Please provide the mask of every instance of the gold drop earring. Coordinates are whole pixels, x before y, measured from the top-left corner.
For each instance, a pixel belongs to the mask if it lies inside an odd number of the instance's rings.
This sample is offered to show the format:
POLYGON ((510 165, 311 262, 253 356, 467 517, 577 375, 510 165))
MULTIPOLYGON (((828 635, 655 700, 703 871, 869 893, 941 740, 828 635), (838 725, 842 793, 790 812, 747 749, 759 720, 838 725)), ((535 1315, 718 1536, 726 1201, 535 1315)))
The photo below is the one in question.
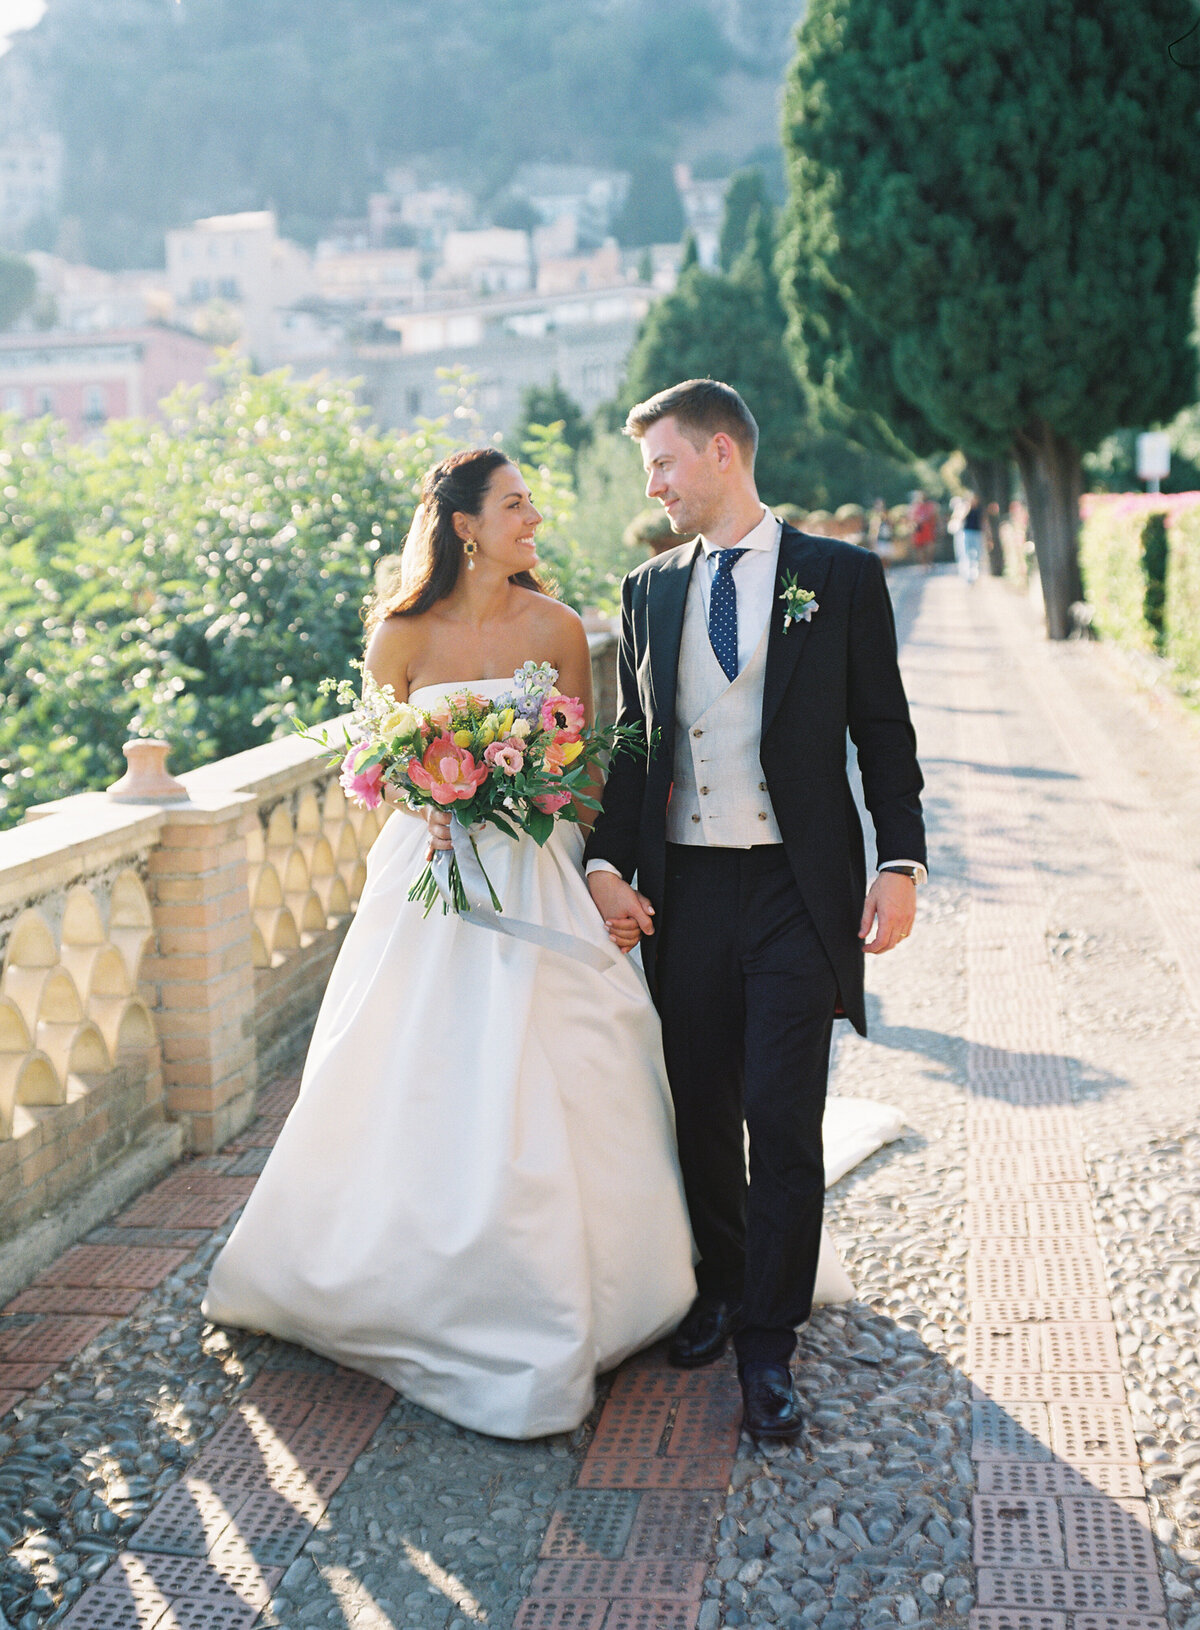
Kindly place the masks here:
POLYGON ((464 547, 464 551, 467 557, 467 566, 468 570, 473 570, 475 563, 474 558, 478 548, 477 542, 472 536, 466 540, 464 547))

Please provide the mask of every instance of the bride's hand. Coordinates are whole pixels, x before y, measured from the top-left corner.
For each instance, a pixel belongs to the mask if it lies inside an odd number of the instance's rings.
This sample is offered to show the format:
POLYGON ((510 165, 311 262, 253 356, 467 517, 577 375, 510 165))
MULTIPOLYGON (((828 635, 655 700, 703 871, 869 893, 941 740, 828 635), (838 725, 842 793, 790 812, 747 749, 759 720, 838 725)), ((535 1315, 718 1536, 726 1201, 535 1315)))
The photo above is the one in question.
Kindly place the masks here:
POLYGON ((587 885, 593 901, 604 920, 611 939, 624 952, 631 950, 642 934, 654 934, 653 907, 648 899, 635 890, 618 875, 603 869, 597 869, 587 874, 587 885))
POLYGON ((635 919, 629 916, 606 921, 610 939, 624 953, 631 951, 640 941, 641 931, 635 919))
POLYGON ((451 813, 448 809, 429 807, 425 813, 429 834, 429 842, 425 860, 431 860, 437 850, 450 850, 453 846, 450 833, 451 813))

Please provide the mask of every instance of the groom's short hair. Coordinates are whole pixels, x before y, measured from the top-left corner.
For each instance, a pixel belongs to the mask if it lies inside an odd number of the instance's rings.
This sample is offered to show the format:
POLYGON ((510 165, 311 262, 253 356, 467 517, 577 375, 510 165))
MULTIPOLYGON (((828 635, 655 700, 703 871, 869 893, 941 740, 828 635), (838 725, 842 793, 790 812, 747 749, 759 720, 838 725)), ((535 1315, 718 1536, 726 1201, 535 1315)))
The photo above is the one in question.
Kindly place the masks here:
POLYGON ((740 394, 727 384, 708 378, 686 381, 661 391, 633 407, 626 416, 625 433, 638 441, 652 424, 669 417, 674 419, 680 432, 699 449, 716 433, 726 433, 739 447, 748 466, 753 467, 759 436, 757 423, 740 394))

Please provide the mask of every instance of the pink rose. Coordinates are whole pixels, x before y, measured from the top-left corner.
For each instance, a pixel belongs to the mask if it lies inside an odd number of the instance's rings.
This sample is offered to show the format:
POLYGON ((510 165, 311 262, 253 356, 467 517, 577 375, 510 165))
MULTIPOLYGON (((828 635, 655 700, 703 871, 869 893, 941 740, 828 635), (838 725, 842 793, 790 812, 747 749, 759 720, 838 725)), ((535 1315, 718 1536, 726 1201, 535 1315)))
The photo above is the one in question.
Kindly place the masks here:
POLYGON ((361 771, 356 768, 362 759, 370 755, 369 743, 361 742, 351 747, 344 758, 339 780, 347 796, 367 809, 375 809, 382 800, 383 771, 381 764, 376 763, 361 771))
POLYGON ((540 722, 545 730, 554 733, 559 740, 573 741, 579 738, 585 722, 584 706, 579 699, 555 694, 543 702, 540 712, 540 722))
POLYGON ((535 796, 532 800, 535 807, 543 813, 553 815, 563 808, 571 799, 572 795, 568 792, 558 792, 556 793, 545 793, 535 796))
POLYGON ((406 773, 413 784, 430 795, 438 805, 447 806, 456 801, 469 801, 491 772, 486 764, 478 763, 467 749, 458 747, 450 737, 443 735, 434 740, 421 758, 411 758, 406 766, 406 773))
POLYGON ((510 737, 502 741, 492 743, 484 751, 484 762, 494 769, 498 768, 510 776, 515 775, 522 770, 524 762, 524 754, 522 746, 518 739, 510 737))

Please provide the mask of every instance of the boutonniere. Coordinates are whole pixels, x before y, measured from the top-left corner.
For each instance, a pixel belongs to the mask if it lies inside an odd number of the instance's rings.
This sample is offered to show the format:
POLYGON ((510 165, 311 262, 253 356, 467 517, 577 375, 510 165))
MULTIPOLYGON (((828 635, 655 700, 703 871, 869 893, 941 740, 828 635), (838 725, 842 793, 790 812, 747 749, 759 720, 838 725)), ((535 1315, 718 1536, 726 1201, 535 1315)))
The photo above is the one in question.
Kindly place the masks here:
POLYGON ((794 620, 808 622, 819 609, 814 592, 799 586, 794 573, 786 573, 783 578, 783 589, 779 597, 785 607, 783 628, 786 632, 794 620))

